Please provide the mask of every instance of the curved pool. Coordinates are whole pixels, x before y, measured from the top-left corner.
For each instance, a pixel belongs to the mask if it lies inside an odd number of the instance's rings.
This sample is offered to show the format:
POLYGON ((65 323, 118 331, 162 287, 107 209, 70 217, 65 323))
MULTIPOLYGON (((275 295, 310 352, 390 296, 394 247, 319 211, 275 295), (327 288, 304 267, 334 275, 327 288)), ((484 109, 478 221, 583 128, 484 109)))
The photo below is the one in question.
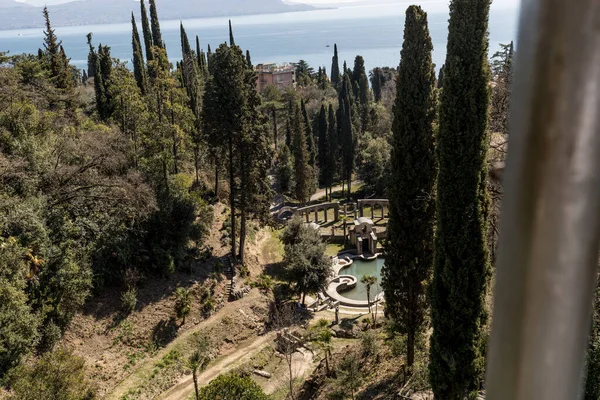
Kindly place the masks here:
POLYGON ((367 300, 366 286, 359 281, 365 275, 371 275, 377 277, 377 284, 371 288, 371 299, 383 291, 381 287, 381 271, 385 261, 382 257, 372 260, 355 259, 353 263, 347 267, 343 268, 339 273, 341 275, 351 275, 357 278, 358 281, 356 286, 349 290, 341 292, 340 294, 349 299, 363 301, 367 300))

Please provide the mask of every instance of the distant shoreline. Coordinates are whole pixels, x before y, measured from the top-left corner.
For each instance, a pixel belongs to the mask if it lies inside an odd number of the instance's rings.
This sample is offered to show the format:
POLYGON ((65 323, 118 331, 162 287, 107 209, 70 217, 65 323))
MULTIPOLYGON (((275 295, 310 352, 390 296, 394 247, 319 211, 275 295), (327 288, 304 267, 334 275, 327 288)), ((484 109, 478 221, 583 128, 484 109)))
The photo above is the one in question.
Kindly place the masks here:
MULTIPOLYGON (((177 21, 185 19, 224 18, 230 18, 246 16, 283 14, 297 12, 306 12, 320 10, 327 10, 336 9, 336 7, 317 7, 307 6, 308 8, 304 8, 288 10, 266 11, 255 13, 243 13, 196 15, 183 15, 176 17, 164 18, 164 22, 171 21, 177 21)), ((44 25, 42 13, 42 7, 30 6, 39 10, 39 23, 28 23, 21 25, 11 25, 10 21, 4 21, 3 18, 0 18, 1 31, 13 31, 31 29, 44 29, 44 25)), ((100 20, 84 21, 65 24, 58 23, 53 25, 53 28, 64 28, 94 25, 105 25, 127 23, 132 21, 128 18, 102 21, 100 20)), ((50 8, 51 18, 53 10, 50 8)))

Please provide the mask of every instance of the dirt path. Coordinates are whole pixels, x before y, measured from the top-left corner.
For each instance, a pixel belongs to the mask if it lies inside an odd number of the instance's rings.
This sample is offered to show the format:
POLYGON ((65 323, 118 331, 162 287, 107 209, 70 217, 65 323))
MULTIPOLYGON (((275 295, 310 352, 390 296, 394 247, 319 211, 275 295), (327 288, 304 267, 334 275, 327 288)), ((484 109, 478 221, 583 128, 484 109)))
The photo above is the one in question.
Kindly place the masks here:
MULTIPOLYGON (((148 380, 151 376, 157 362, 161 360, 168 352, 187 340, 195 333, 219 324, 222 320, 224 316, 236 317, 240 314, 239 310, 258 301, 259 293, 254 291, 239 301, 226 303, 224 307, 218 312, 207 319, 200 322, 191 329, 187 330, 151 357, 145 359, 137 365, 135 371, 117 385, 105 398, 108 399, 120 400, 130 389, 138 387, 148 380)), ((268 340, 268 336, 261 336, 259 340, 268 340)), ((225 353, 225 357, 229 357, 231 350, 225 353)), ((238 351, 246 351, 243 347, 238 351)), ((248 340, 254 340, 254 336, 248 340)), ((209 369, 213 368, 212 364, 209 369)), ((237 352, 237 348, 233 348, 237 352)))
MULTIPOLYGON (((200 387, 208 385, 214 378, 223 373, 230 371, 235 368, 250 360, 254 355, 258 353, 274 339, 275 335, 273 332, 259 337, 248 343, 244 343, 233 352, 219 359, 214 363, 210 364, 208 368, 198 375, 198 381, 200 387)), ((182 378, 178 384, 159 397, 162 400, 176 400, 185 399, 194 391, 193 379, 191 375, 182 378)))
MULTIPOLYGON (((311 196, 310 201, 315 201, 325 197, 326 192, 325 189, 323 189, 316 192, 316 193, 311 196)), ((337 192, 342 190, 342 185, 339 185, 332 188, 332 193, 337 192)), ((361 182, 357 180, 352 182, 352 186, 353 188, 360 184, 361 182)), ((347 189, 347 186, 344 187, 347 189)))

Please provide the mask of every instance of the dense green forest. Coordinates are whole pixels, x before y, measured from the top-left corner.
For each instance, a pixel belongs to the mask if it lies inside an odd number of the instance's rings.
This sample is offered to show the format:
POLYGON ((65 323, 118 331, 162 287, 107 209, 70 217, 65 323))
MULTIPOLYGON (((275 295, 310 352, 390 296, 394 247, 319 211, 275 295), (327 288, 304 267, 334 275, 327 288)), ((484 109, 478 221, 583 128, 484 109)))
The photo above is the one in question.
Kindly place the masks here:
MULTIPOLYGON (((331 67, 314 69, 303 60, 295 63, 296 85, 283 90, 271 85, 259 94, 250 52, 236 45, 234 27, 229 23, 229 41, 205 52, 198 37, 190 37, 181 24, 182 61, 170 63, 154 1, 141 1, 141 22, 132 17, 132 62, 113 59, 108 45, 95 42, 92 32, 87 37, 89 52, 87 70, 74 68, 51 25, 51 17, 45 8, 45 37, 38 54, 0 55, 0 383, 14 399, 92 399, 97 396, 83 360, 58 344, 82 307, 110 289, 122 298, 125 315, 135 310, 137 288, 146 280, 164 278, 190 269, 194 261, 213 250, 205 242, 212 229, 215 204, 227 204, 224 239, 235 265, 247 275, 248 243, 259 229, 275 224, 269 212, 272 204, 305 205, 320 187, 325 201, 349 201, 364 197, 387 197, 391 204, 382 283, 386 298, 386 329, 405 338, 400 357, 406 360, 405 376, 412 376, 438 399, 465 399, 483 389, 491 297, 490 280, 494 268, 502 185, 487 176, 491 165, 505 158, 508 129, 508 113, 514 54, 513 43, 504 45, 488 59, 487 27, 489 0, 451 1, 447 61, 444 66, 434 66, 426 13, 418 6, 408 7, 399 68, 381 67, 366 72, 363 58, 357 54, 351 69, 339 59, 336 44, 331 67)), ((289 282, 287 299, 318 293, 328 283, 330 263, 319 235, 293 219, 280 236, 284 251, 282 279, 289 282)), ((268 398, 248 376, 223 375, 199 391, 195 374, 205 363, 197 351, 191 359, 197 398, 213 399, 220 392, 243 400, 268 398)), ((340 359, 337 382, 344 388, 339 398, 353 397, 360 361, 351 357, 340 359)), ((600 365, 597 311, 590 343, 589 371, 596 376, 600 365)), ((177 288, 176 314, 183 324, 190 311, 189 290, 177 288)), ((324 373, 330 380, 330 335, 319 330, 317 341, 328 364, 324 373)), ((586 399, 598 398, 598 379, 587 379, 586 399)), ((272 277, 260 274, 257 286, 264 291, 272 290, 272 277)), ((367 349, 362 356, 373 358, 375 353, 367 349)), ((375 340, 365 335, 363 344, 375 340)))

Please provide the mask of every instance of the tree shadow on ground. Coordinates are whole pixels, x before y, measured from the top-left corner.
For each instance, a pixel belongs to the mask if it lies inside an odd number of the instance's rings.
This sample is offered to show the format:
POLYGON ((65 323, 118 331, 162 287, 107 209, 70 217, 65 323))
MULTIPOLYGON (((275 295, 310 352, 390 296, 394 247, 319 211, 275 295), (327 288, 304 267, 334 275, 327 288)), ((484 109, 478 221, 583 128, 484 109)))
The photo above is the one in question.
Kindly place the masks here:
POLYGON ((386 378, 370 384, 358 394, 357 399, 372 399, 376 397, 388 399, 404 399, 398 396, 398 392, 404 384, 405 380, 401 372, 399 372, 386 378), (384 395, 384 397, 380 396, 384 395))
POLYGON ((268 275, 277 280, 285 280, 285 277, 284 266, 283 262, 278 262, 276 263, 272 263, 265 265, 264 269, 264 273, 268 275))
POLYGON ((179 327, 175 318, 172 317, 168 319, 159 321, 153 328, 151 335, 151 341, 153 345, 159 348, 165 346, 173 340, 177 335, 177 331, 179 327))
MULTIPOLYGON (((167 278, 149 275, 137 288, 137 301, 136 310, 140 310, 148 306, 171 296, 177 287, 190 288, 196 283, 201 283, 211 276, 211 272, 215 271, 219 258, 213 256, 206 258, 203 262, 195 261, 193 267, 183 266, 167 278)), ((109 327, 116 327, 127 315, 122 314, 122 309, 121 294, 126 290, 126 286, 122 284, 117 284, 105 289, 94 297, 90 298, 84 307, 83 314, 87 316, 92 316, 97 320, 106 319, 110 319, 109 327)))

